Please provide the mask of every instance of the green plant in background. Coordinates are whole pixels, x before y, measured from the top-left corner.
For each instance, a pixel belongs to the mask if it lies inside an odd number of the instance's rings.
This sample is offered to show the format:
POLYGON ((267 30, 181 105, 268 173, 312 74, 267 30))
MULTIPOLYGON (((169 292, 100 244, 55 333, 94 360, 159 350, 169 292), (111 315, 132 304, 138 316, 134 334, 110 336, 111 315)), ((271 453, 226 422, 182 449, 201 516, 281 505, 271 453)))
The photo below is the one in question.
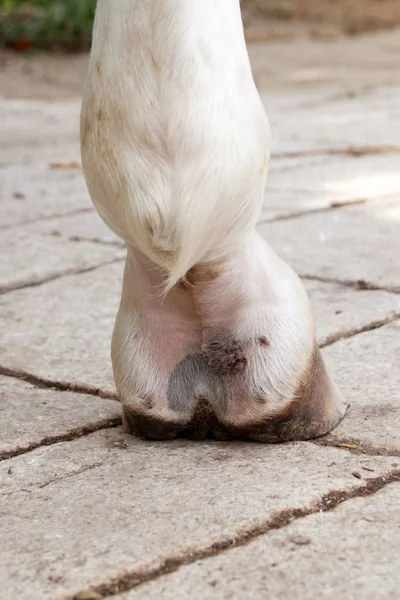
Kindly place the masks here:
POLYGON ((19 0, 0 0, 0 38, 3 44, 21 50, 32 47, 37 48, 55 48, 60 47, 75 50, 85 50, 89 48, 96 0, 33 0, 29 1, 19 0))

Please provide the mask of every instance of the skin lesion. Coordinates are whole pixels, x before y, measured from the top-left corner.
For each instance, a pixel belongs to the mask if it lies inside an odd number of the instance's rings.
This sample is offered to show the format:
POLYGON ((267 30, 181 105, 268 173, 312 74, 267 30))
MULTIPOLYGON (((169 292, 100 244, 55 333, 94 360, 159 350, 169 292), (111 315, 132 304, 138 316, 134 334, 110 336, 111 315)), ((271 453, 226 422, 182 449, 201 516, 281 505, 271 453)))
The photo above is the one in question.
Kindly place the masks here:
POLYGON ((245 355, 245 350, 242 344, 236 340, 215 340, 217 341, 210 342, 202 352, 206 362, 213 372, 221 376, 232 375, 237 375, 244 372, 247 365, 247 359, 245 355))

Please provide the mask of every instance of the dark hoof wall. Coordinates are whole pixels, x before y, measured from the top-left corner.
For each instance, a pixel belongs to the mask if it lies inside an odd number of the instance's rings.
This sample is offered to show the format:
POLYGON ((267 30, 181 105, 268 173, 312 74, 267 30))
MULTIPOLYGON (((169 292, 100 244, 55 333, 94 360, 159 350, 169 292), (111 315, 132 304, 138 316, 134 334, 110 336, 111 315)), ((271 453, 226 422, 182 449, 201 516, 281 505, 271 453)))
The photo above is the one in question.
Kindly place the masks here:
POLYGON ((225 441, 236 439, 246 439, 266 443, 277 443, 298 440, 307 440, 325 435, 337 426, 344 416, 348 407, 327 371, 318 348, 316 348, 310 360, 309 367, 292 400, 284 405, 280 413, 271 417, 267 416, 257 422, 237 426, 218 420, 210 402, 204 399, 198 401, 191 421, 185 423, 169 422, 136 413, 128 406, 123 406, 123 423, 125 431, 150 440, 169 440, 178 437, 184 437, 194 440, 209 438, 225 441))

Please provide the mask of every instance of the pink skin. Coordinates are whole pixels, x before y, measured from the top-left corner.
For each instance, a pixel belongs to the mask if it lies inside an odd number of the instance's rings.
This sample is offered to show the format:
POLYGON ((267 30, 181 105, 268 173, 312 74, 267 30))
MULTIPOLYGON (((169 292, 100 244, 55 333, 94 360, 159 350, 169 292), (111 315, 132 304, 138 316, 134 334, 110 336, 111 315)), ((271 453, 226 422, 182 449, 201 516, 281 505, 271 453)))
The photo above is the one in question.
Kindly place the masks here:
POLYGON ((217 252, 203 263, 191 269, 184 279, 163 298, 161 294, 165 274, 138 251, 130 249, 128 253, 121 304, 114 333, 112 354, 116 384, 125 408, 124 424, 127 430, 155 438, 173 437, 181 431, 192 431, 201 405, 202 432, 207 432, 206 420, 218 425, 209 427, 221 438, 223 429, 243 435, 263 432, 263 423, 284 419, 295 421, 298 413, 301 423, 297 428, 287 428, 273 439, 311 437, 324 433, 339 421, 345 409, 340 396, 324 369, 319 356, 315 359, 314 329, 307 299, 301 283, 290 268, 279 260, 255 231, 245 236, 222 255, 217 252), (312 432, 304 423, 306 411, 308 420, 318 421, 312 432), (319 383, 311 374, 317 371, 321 374, 319 383), (204 403, 208 405, 206 418, 204 414, 204 403), (319 361, 317 366, 311 364, 314 359, 319 361))

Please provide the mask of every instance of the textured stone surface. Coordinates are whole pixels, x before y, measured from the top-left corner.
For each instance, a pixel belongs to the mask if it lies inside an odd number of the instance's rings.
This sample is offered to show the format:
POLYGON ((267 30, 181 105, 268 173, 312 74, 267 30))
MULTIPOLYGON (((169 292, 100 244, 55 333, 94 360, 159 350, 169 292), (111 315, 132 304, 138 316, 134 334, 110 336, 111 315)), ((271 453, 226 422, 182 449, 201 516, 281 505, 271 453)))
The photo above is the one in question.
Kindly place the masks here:
POLYGON ((313 504, 324 494, 337 489, 354 489, 364 483, 351 474, 366 465, 378 474, 389 471, 394 458, 356 456, 344 450, 317 447, 309 442, 277 446, 246 443, 229 443, 176 441, 171 443, 143 442, 112 428, 77 440, 35 450, 28 455, 11 459, 1 466, 0 525, 2 532, 0 558, 2 587, 13 598, 26 598, 28 588, 30 600, 60 597, 61 593, 76 591, 89 582, 114 576, 121 570, 159 559, 194 544, 208 545, 222 536, 236 535, 244 525, 269 518, 278 511, 313 504), (10 467, 13 476, 4 476, 10 467))
POLYGON ((314 214, 291 220, 260 225, 259 230, 281 258, 290 263, 298 273, 356 282, 360 280, 378 286, 384 286, 395 291, 400 290, 400 271, 399 267, 400 243, 399 229, 400 207, 400 196, 389 200, 352 207, 348 207, 328 213, 314 214))
POLYGON ((79 136, 79 122, 80 102, 78 98, 69 101, 59 102, 38 101, 29 99, 8 99, 0 98, 0 110, 4 121, 2 131, 2 143, 0 151, 0 161, 4 164, 17 164, 21 161, 46 160, 50 163, 55 161, 59 162, 80 161, 79 136))
POLYGON ((349 156, 323 155, 311 157, 305 156, 289 159, 271 159, 271 171, 268 176, 265 200, 266 208, 268 204, 268 190, 299 190, 300 198, 308 193, 311 200, 318 192, 331 195, 333 201, 378 198, 394 194, 400 195, 400 175, 399 171, 400 157, 400 146, 398 152, 354 157, 349 156))
POLYGON ((264 197, 264 202, 261 214, 258 222, 271 221, 278 219, 301 215, 306 212, 337 207, 346 203, 358 203, 357 199, 348 197, 348 195, 333 191, 309 190, 298 190, 284 189, 285 182, 284 181, 282 189, 267 187, 264 197))
MULTIPOLYGON (((49 380, 86 384, 112 394, 114 389, 110 357, 110 343, 114 321, 119 303, 123 265, 122 261, 115 264, 100 268, 80 276, 68 276, 31 289, 15 291, 0 298, 0 310, 4 317, 0 324, 1 343, 0 348, 0 366, 30 373, 49 380)), ((353 291, 342 286, 306 280, 305 284, 310 296, 314 311, 319 341, 323 343, 332 338, 365 326, 373 320, 385 319, 400 311, 400 300, 398 295, 374 291, 353 291)))
POLYGON ((300 90, 311 95, 316 90, 325 90, 331 93, 334 97, 357 93, 365 89, 371 89, 388 86, 399 85, 400 81, 398 70, 399 43, 398 30, 390 32, 334 40, 327 42, 320 40, 297 40, 291 44, 286 41, 279 41, 266 44, 260 43, 252 44, 249 49, 250 58, 257 85, 263 91, 277 91, 288 96, 300 90))
POLYGON ((329 366, 336 376, 336 380, 346 398, 351 405, 346 417, 327 439, 352 440, 366 450, 371 446, 383 451, 400 453, 400 380, 398 373, 400 362, 400 320, 373 331, 363 333, 339 342, 324 350, 323 354, 329 366))
POLYGON ((273 531, 245 546, 180 569, 176 572, 124 594, 116 596, 116 600, 151 600, 155 598, 166 600, 204 598, 212 600, 241 600, 245 598, 273 598, 279 600, 314 600, 318 598, 333 600, 340 598, 347 600, 397 600, 400 581, 400 483, 394 483, 372 497, 351 499, 330 513, 310 515, 278 531, 273 531))
POLYGON ((330 342, 339 337, 349 335, 371 324, 400 314, 400 298, 398 294, 379 291, 361 290, 355 290, 336 284, 323 283, 317 280, 305 280, 304 283, 312 305, 319 343, 323 345, 330 342))
POLYGON ((71 168, 51 169, 48 162, 33 160, 20 162, 0 169, 1 182, 0 187, 0 223, 2 229, 27 223, 39 219, 48 218, 77 211, 93 210, 86 187, 81 169, 71 168))
POLYGON ((7 290, 33 283, 65 273, 93 267, 124 257, 125 253, 124 247, 94 243, 85 238, 97 238, 102 235, 109 240, 114 239, 95 212, 91 212, 83 215, 77 215, 40 221, 21 227, 9 229, 2 232, 0 247, 1 253, 8 258, 0 263, 0 289, 7 290), (75 241, 78 235, 84 236, 83 241, 75 241))
MULTIPOLYGON (((377 155, 378 161, 382 164, 379 153, 389 147, 398 147, 398 135, 400 127, 399 108, 399 88, 391 84, 380 88, 366 87, 356 90, 342 89, 330 94, 327 90, 319 90, 300 93, 272 95, 266 85, 262 95, 267 111, 271 128, 273 153, 307 152, 311 150, 343 150, 355 148, 371 151, 377 155)), ((388 158, 393 161, 397 158, 389 154, 388 158)))
POLYGON ((74 434, 101 427, 113 422, 119 417, 121 412, 119 404, 113 400, 107 400, 98 397, 46 389, 40 389, 27 383, 6 377, 0 377, 0 458, 13 454, 19 453, 45 442, 49 442, 74 434))
POLYGON ((111 335, 119 302, 123 268, 123 261, 101 268, 81 276, 73 276, 65 277, 35 288, 12 292, 0 298, 1 313, 4 317, 0 325, 2 329, 2 342, 0 348, 0 365, 13 369, 25 371, 47 379, 93 386, 109 393, 114 393, 110 354, 111 335))

